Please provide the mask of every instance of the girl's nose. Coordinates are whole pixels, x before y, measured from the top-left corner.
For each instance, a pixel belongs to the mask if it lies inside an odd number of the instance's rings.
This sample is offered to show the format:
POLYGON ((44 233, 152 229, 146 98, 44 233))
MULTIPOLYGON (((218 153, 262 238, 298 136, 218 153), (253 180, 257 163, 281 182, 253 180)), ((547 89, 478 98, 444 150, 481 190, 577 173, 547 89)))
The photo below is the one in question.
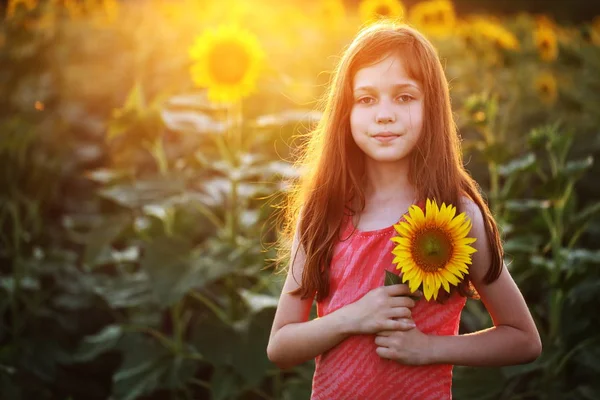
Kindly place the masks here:
POLYGON ((389 105, 382 102, 379 106, 375 117, 377 123, 391 123, 395 122, 395 118, 396 118, 393 110, 389 105))

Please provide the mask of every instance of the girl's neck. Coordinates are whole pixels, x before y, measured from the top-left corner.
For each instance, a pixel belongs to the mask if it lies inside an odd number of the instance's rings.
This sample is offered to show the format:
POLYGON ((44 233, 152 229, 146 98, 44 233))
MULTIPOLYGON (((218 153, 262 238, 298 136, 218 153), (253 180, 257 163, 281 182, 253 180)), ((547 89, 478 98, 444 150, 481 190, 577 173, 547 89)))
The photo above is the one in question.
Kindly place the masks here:
POLYGON ((416 190, 409 181, 408 176, 408 162, 396 163, 366 162, 366 175, 365 196, 368 203, 374 204, 384 204, 390 202, 414 202, 416 195, 416 190))

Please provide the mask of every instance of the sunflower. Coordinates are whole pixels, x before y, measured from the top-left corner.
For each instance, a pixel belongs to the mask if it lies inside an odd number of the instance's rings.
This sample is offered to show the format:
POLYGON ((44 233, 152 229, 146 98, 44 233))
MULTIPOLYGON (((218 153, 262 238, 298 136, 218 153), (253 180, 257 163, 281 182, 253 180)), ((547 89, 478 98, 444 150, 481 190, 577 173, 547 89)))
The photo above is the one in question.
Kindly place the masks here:
POLYGON ((69 16, 72 20, 78 20, 82 19, 85 14, 85 3, 81 3, 75 0, 64 0, 63 3, 64 7, 67 11, 69 16))
POLYGON ((411 292, 416 291, 422 283, 424 296, 428 300, 432 298, 437 299, 439 289, 442 287, 450 294, 450 288, 449 284, 456 285, 464 278, 464 274, 468 274, 468 264, 471 264, 471 254, 477 250, 470 246, 477 239, 466 237, 473 225, 464 212, 455 217, 456 211, 455 206, 443 204, 439 209, 435 201, 427 199, 425 214, 421 208, 415 205, 411 206, 405 220, 393 226, 399 234, 391 239, 396 245, 392 252, 396 256, 393 261, 402 273, 402 282, 408 281, 411 292))
POLYGON ((491 19, 480 17, 476 17, 471 20, 471 26, 473 31, 476 36, 480 37, 484 40, 493 43, 497 48, 507 50, 518 50, 520 47, 518 40, 514 34, 505 28, 498 22, 491 19))
POLYGON ((222 26, 218 29, 206 31, 203 35, 196 38, 194 45, 189 50, 190 57, 195 61, 190 70, 193 81, 196 85, 208 88, 208 95, 211 100, 217 102, 233 102, 249 94, 253 91, 259 73, 260 65, 264 55, 258 39, 249 33, 232 26, 222 26))
POLYGON ((598 46, 600 46, 600 15, 594 17, 592 21, 590 32, 590 38, 592 43, 598 46))
POLYGON ((15 14, 17 9, 21 6, 25 7, 27 11, 31 11, 36 8, 38 1, 36 0, 9 0, 6 11, 6 17, 9 18, 13 17, 15 14))
POLYGON ((544 104, 550 105, 555 103, 558 96, 557 86, 557 82, 553 74, 547 72, 543 72, 536 78, 535 83, 535 89, 538 95, 544 104))
POLYGON ((558 50, 557 39, 555 31, 551 26, 547 25, 539 25, 534 33, 534 38, 536 46, 540 54, 541 59, 545 61, 552 61, 556 59, 558 55, 558 50))
POLYGON ((318 15, 322 21, 328 24, 331 24, 335 26, 342 23, 344 20, 346 15, 346 11, 343 2, 340 0, 324 0, 319 2, 318 9, 318 15))
POLYGON ((452 2, 448 0, 429 0, 414 5, 410 10, 410 22, 416 27, 435 36, 446 36, 452 33, 452 31, 456 24, 456 14, 452 2))
POLYGON ((359 14, 363 22, 368 23, 377 21, 379 19, 402 19, 405 14, 405 6, 398 0, 363 0, 359 6, 359 14))

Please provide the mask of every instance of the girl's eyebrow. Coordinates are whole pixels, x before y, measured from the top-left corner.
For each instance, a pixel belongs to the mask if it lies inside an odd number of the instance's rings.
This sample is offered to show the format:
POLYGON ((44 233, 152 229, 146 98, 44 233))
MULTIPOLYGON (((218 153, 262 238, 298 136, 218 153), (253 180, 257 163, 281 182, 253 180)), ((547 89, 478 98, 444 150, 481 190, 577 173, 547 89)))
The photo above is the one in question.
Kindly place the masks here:
MULTIPOLYGON (((395 90, 400 90, 404 89, 411 88, 418 90, 420 90, 419 86, 417 84, 408 82, 410 83, 400 83, 392 85, 392 89, 395 90)), ((355 92, 362 91, 371 92, 375 92, 376 90, 374 86, 364 85, 366 86, 360 86, 355 88, 354 90, 355 92)))

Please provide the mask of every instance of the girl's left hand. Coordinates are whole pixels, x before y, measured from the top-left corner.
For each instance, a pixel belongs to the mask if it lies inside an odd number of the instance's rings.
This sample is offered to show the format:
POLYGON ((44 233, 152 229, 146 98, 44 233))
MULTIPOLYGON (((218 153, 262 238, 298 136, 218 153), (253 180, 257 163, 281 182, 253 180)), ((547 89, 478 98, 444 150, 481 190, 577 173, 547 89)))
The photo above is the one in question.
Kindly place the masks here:
POLYGON ((400 363, 408 365, 420 365, 429 364, 430 352, 430 339, 429 335, 423 333, 416 327, 406 331, 382 331, 377 334, 375 340, 377 347, 376 351, 379 356, 383 358, 394 360, 400 363))

